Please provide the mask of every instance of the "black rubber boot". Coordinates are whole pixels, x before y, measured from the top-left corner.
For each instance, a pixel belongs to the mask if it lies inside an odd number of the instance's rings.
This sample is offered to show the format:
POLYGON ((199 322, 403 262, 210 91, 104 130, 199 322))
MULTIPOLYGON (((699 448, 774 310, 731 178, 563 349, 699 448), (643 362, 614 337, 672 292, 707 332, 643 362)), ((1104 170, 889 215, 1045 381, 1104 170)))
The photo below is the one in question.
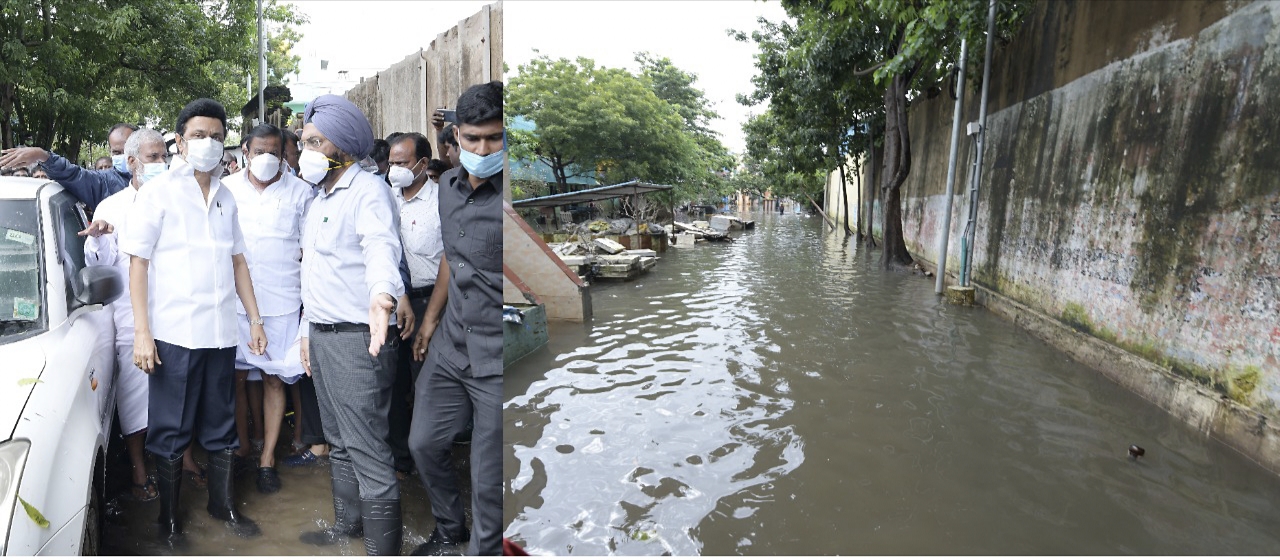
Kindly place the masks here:
POLYGON ((178 515, 180 492, 182 484, 182 457, 180 454, 176 459, 168 460, 156 457, 157 469, 156 483, 157 483, 159 507, 159 538, 171 546, 176 544, 176 540, 182 533, 182 527, 178 515))
POLYGON ((327 546, 335 544, 347 537, 358 538, 363 536, 363 526, 361 518, 361 501, 359 495, 359 487, 354 468, 351 462, 330 458, 331 482, 335 514, 335 523, 326 530, 306 532, 300 536, 301 542, 318 546, 327 546))
POLYGON ((207 510, 214 518, 224 521, 227 527, 239 538, 250 538, 259 536, 261 532, 257 524, 237 510, 233 496, 234 482, 234 466, 235 454, 232 448, 217 452, 209 453, 208 480, 209 499, 207 510))
POLYGON ((364 527, 364 540, 367 556, 390 555, 397 556, 401 553, 402 522, 400 502, 397 498, 392 500, 362 500, 362 519, 364 527))
POLYGON ((469 542, 470 536, 469 532, 464 528, 461 535, 453 536, 446 535, 437 525, 425 543, 417 547, 411 554, 417 556, 464 556, 463 545, 469 542))

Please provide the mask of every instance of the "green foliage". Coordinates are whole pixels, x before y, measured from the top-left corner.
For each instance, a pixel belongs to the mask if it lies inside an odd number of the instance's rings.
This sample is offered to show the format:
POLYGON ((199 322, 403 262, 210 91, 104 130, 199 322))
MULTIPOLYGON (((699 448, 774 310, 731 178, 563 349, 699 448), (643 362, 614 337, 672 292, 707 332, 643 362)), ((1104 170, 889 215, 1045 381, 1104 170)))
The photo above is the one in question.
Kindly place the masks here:
MULTIPOLYGON (((6 148, 17 143, 47 147, 75 159, 83 144, 104 142, 108 127, 117 122, 149 123, 168 129, 183 105, 196 97, 211 97, 223 103, 233 115, 248 99, 244 73, 256 70, 256 1, 250 0, 163 2, 156 0, 124 0, 108 2, 93 0, 39 0, 32 2, 6 2, 0 13, 0 135, 6 148)), ((296 71, 298 59, 287 54, 298 33, 284 27, 272 44, 274 61, 280 74, 296 71)), ((306 21, 289 8, 270 0, 263 14, 267 19, 285 26, 306 21)))
MULTIPOLYGON (((911 169, 911 142, 907 120, 909 101, 923 91, 936 90, 948 74, 947 63, 956 61, 961 38, 967 38, 972 46, 984 44, 987 3, 974 0, 783 0, 783 5, 796 24, 761 21, 762 30, 749 36, 759 47, 754 94, 739 97, 747 106, 769 101, 768 117, 754 127, 756 134, 767 134, 753 142, 768 149, 752 153, 766 161, 765 170, 774 177, 791 172, 835 169, 850 157, 870 148, 875 143, 884 145, 884 169, 879 187, 885 195, 885 265, 892 266, 912 263, 902 237, 900 189, 911 169)), ((1034 0, 999 0, 999 37, 1010 36, 1034 0)), ((981 57, 972 57, 967 72, 981 67, 981 57)), ((747 41, 746 33, 731 32, 738 40, 747 41)))
POLYGON ((556 179, 555 193, 569 191, 568 179, 578 176, 592 176, 609 185, 634 179, 677 186, 676 193, 653 196, 661 204, 723 190, 724 181, 715 174, 732 166, 732 158, 706 125, 715 117, 701 91, 693 87, 696 77, 673 66, 668 59, 641 54, 636 57, 644 68, 639 76, 622 69, 597 67, 591 59, 580 57, 573 61, 542 56, 518 67, 516 76, 510 80, 506 95, 506 111, 509 116, 519 115, 536 123, 536 131, 512 131, 508 140, 513 159, 538 159, 551 168, 556 179))
MULTIPOLYGON (((756 63, 760 73, 753 78, 754 92, 739 97, 740 102, 748 106, 768 103, 768 109, 744 125, 749 152, 771 184, 792 186, 780 195, 803 200, 807 195, 819 199, 826 180, 813 181, 808 178, 824 175, 872 146, 871 132, 883 118, 882 91, 869 81, 855 77, 855 67, 866 47, 857 43, 856 25, 838 18, 803 18, 794 25, 786 22, 774 23, 761 19, 762 31, 755 32, 749 37, 760 49, 756 63)), ((745 33, 731 32, 740 42, 749 40, 745 33)))

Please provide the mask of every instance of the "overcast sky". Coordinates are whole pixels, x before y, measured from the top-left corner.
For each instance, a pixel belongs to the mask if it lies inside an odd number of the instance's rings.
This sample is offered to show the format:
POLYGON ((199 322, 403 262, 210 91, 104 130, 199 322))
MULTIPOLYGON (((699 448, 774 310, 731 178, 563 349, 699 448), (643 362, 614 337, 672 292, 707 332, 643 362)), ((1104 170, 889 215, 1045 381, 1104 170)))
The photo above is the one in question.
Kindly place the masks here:
MULTIPOLYGON (((786 16, 779 2, 754 0, 661 2, 643 1, 612 1, 608 2, 515 0, 504 3, 504 60, 513 76, 518 66, 534 57, 533 48, 553 58, 586 56, 595 60, 597 65, 638 70, 633 54, 644 50, 671 59, 676 66, 699 76, 695 86, 701 88, 722 118, 711 124, 727 147, 737 153, 745 148, 741 127, 749 112, 762 112, 762 108, 746 108, 736 103, 735 94, 750 92, 755 50, 754 44, 736 42, 726 34, 726 29, 756 30, 759 15, 777 22, 786 16)), ((438 35, 492 2, 478 1, 350 1, 294 0, 290 2, 311 18, 301 30, 303 38, 293 52, 305 58, 329 60, 330 69, 348 70, 351 81, 377 73, 429 44, 438 35)))
POLYGON ((636 1, 585 2, 577 1, 512 1, 504 3, 504 59, 510 71, 508 79, 515 74, 518 66, 536 56, 533 49, 553 58, 574 58, 582 56, 595 60, 598 66, 621 67, 637 72, 638 66, 633 59, 636 52, 645 51, 670 58, 675 65, 698 76, 695 86, 703 90, 722 119, 711 124, 727 147, 736 153, 742 152, 745 145, 741 127, 750 112, 763 112, 761 107, 744 107, 736 102, 735 95, 752 91, 750 80, 754 73, 755 44, 735 42, 725 31, 730 28, 749 32, 758 28, 757 17, 763 16, 772 21, 784 19, 787 15, 778 1, 735 0, 666 2, 636 1))

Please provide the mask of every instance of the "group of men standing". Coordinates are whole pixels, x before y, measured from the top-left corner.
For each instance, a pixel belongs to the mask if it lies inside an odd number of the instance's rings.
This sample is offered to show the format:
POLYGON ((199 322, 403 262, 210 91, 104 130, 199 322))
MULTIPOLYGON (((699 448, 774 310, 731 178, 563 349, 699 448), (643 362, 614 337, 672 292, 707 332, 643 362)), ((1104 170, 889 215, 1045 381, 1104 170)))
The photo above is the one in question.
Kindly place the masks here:
MULTIPOLYGON (((236 450, 241 446, 235 424, 235 371, 259 371, 264 381, 265 456, 275 447, 284 410, 284 387, 308 375, 313 381, 324 438, 329 443, 335 522, 325 530, 301 534, 301 541, 322 546, 363 536, 367 554, 400 554, 403 523, 395 447, 407 448, 428 491, 436 524, 430 538, 415 554, 450 554, 469 541, 469 554, 501 554, 501 176, 505 154, 500 81, 474 86, 458 97, 455 139, 460 167, 431 170, 430 145, 420 133, 392 136, 386 180, 360 167, 375 142, 370 124, 359 108, 340 96, 322 95, 306 106, 296 176, 284 164, 288 133, 268 124, 256 127, 244 138, 245 169, 222 177, 226 114, 219 103, 203 98, 185 105, 176 122, 177 157, 166 167, 164 139, 149 128, 118 135, 122 164, 95 181, 80 175, 72 194, 99 208, 85 233, 87 261, 128 269, 128 296, 112 304, 117 324, 122 424, 140 448, 145 427, 145 448, 156 458, 160 535, 171 544, 183 534, 178 501, 185 457, 194 438, 209 454, 207 511, 239 537, 252 538, 262 530, 238 509, 234 497, 236 450), (466 527, 459 482, 451 463, 452 440, 471 423, 472 531, 466 527), (411 386, 415 401, 411 421, 400 404, 411 386), (407 422, 408 433, 392 433, 407 422)), ((0 166, 22 159, 41 161, 52 177, 78 175, 55 155, 42 151, 0 156, 0 166)), ((272 462, 264 458, 258 469, 258 489, 268 493, 281 487, 272 462)))

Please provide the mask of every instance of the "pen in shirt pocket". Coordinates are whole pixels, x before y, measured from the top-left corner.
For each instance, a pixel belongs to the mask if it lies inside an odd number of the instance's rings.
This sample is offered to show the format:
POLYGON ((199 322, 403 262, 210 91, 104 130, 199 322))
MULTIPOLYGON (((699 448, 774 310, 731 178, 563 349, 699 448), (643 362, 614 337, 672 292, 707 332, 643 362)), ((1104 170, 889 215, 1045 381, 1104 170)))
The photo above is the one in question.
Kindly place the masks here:
POLYGON ((220 202, 217 202, 216 205, 219 211, 219 215, 223 215, 222 211, 222 207, 220 202))

